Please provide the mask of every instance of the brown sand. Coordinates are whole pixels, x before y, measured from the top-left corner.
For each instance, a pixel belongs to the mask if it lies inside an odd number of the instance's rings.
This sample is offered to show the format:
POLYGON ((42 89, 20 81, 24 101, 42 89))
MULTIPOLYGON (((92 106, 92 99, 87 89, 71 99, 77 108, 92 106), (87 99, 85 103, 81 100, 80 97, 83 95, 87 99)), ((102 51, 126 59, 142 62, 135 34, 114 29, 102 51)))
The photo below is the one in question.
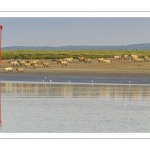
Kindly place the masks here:
MULTIPOLYGON (((44 68, 42 64, 39 64, 39 67, 35 69, 32 67, 29 68, 23 67, 24 69, 24 73, 27 74, 55 74, 59 75, 64 74, 83 74, 81 75, 88 74, 105 74, 130 75, 150 75, 150 61, 146 62, 135 62, 135 63, 130 60, 114 60, 114 58, 110 58, 111 62, 110 61, 110 65, 102 63, 99 63, 97 59, 92 59, 92 61, 91 63, 79 62, 78 59, 74 59, 72 64, 68 63, 68 65, 63 67, 62 68, 61 64, 57 64, 56 61, 46 60, 40 60, 40 62, 43 61, 50 62, 50 67, 46 68, 44 68)), ((13 60, 2 60, 2 62, 0 66, 0 73, 4 73, 4 67, 8 67, 12 66, 7 62, 11 61, 15 61, 13 60)), ((19 68, 17 67, 13 67, 13 74, 16 73, 16 68, 19 68)))

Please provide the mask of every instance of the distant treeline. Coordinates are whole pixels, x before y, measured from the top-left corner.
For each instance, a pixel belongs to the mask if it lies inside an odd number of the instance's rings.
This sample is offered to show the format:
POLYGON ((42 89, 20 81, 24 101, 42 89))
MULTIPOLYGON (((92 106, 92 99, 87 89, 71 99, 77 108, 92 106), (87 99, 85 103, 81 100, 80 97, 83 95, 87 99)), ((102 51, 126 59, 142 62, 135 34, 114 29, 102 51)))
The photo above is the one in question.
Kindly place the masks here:
POLYGON ((123 54, 127 54, 129 55, 134 54, 140 56, 138 57, 142 57, 146 55, 150 57, 150 51, 148 50, 113 50, 77 50, 57 50, 5 50, 7 51, 2 51, 2 57, 3 61, 5 59, 54 59, 70 57, 77 58, 82 56, 86 57, 95 58, 101 57, 108 58, 113 58, 114 55, 119 55, 123 56, 123 54))
POLYGON ((100 46, 91 46, 87 45, 79 46, 81 45, 77 46, 74 45, 66 46, 53 47, 49 46, 15 46, 3 47, 2 50, 150 50, 150 43, 142 43, 144 44, 139 44, 127 45, 123 45, 115 46, 117 45, 112 46, 108 45, 100 46))

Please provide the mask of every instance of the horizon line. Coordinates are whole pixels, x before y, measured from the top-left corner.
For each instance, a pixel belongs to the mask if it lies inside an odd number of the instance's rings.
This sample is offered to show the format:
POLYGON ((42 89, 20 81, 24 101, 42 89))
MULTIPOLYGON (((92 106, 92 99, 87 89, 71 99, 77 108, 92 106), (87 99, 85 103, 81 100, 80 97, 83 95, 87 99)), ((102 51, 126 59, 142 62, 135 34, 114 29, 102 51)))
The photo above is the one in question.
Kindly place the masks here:
POLYGON ((29 46, 22 45, 18 45, 12 46, 13 45, 9 46, 4 46, 1 48, 10 47, 59 47, 72 46, 126 46, 135 45, 146 44, 150 44, 150 43, 139 43, 137 44, 133 44, 119 45, 68 45, 54 46, 31 46, 27 45, 29 46))

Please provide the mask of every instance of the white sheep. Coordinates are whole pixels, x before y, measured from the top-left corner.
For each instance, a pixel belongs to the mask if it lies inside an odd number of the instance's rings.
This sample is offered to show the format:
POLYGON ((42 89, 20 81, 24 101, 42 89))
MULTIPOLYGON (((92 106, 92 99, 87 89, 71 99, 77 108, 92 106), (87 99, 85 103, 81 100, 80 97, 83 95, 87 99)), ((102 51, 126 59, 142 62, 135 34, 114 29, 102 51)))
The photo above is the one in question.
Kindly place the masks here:
POLYGON ((110 64, 110 60, 104 60, 102 61, 106 64, 110 64))
POLYGON ((18 66, 18 62, 16 60, 15 62, 9 61, 9 62, 11 65, 11 67, 16 66, 18 66))
POLYGON ((125 53, 123 56, 124 60, 128 60, 129 59, 129 55, 125 55, 125 53))
POLYGON ((120 56, 116 56, 114 55, 115 60, 119 60, 123 58, 120 56))
POLYGON ((73 58, 65 58, 63 59, 70 63, 74 62, 73 61, 73 58))
POLYGON ((91 63, 91 58, 84 58, 85 63, 91 63))
POLYGON ((67 61, 65 60, 63 61, 61 61, 62 66, 67 66, 67 61))
POLYGON ((103 62, 104 58, 97 58, 97 59, 99 63, 103 62))
POLYGON ((12 67, 6 67, 8 68, 4 68, 6 74, 7 73, 13 71, 12 67))
POLYGON ((148 58, 148 56, 144 56, 144 61, 148 61, 149 56, 148 58))

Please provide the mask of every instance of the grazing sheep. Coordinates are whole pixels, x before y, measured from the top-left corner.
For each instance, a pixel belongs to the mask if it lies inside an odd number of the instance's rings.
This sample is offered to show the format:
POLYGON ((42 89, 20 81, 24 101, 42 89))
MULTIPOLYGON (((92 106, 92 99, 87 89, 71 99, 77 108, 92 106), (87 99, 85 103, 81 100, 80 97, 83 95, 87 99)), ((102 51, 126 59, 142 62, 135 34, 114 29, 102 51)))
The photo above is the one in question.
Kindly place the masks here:
POLYGON ((136 61, 141 62, 143 61, 142 58, 137 58, 139 59, 136 61))
POLYGON ((148 56, 144 56, 144 61, 148 61, 149 56, 148 58, 148 56))
POLYGON ((36 60, 32 60, 30 61, 31 65, 38 64, 39 62, 39 60, 37 58, 36 60))
POLYGON ((138 62, 142 62, 143 61, 142 58, 138 58, 137 61, 138 62))
POLYGON ((57 64, 58 64, 62 63, 60 62, 64 60, 62 59, 56 59, 57 64))
POLYGON ((116 59, 114 60, 118 60, 118 56, 112 56, 116 59))
POLYGON ((30 60, 25 60, 25 63, 30 63, 30 60))
POLYGON ((23 66, 26 62, 25 59, 24 61, 16 61, 21 65, 19 66, 23 66))
POLYGON ((68 61, 64 60, 62 62, 61 60, 62 67, 65 66, 67 66, 67 62, 68 61))
POLYGON ((33 68, 37 68, 38 66, 37 62, 36 64, 33 64, 33 68))
POLYGON ((73 58, 65 58, 63 59, 70 63, 74 62, 73 61, 73 58))
POLYGON ((37 59, 35 60, 38 65, 39 61, 39 60, 37 59))
POLYGON ((132 61, 135 61, 133 60, 139 57, 136 55, 130 55, 132 61))
POLYGON ((103 62, 104 58, 97 58, 97 59, 99 63, 103 62))
POLYGON ((138 58, 139 57, 132 57, 132 61, 135 62, 137 62, 138 58))
POLYGON ((78 57, 78 59, 81 63, 82 62, 84 61, 84 57, 78 57))
POLYGON ((41 62, 42 65, 43 63, 44 68, 47 67, 51 66, 50 65, 49 62, 41 62))
POLYGON ((91 58, 84 58, 85 63, 91 63, 91 58))
POLYGON ((32 66, 37 63, 36 60, 32 60, 31 62, 30 60, 30 63, 32 66))
POLYGON ((17 73, 23 73, 23 68, 18 68, 16 69, 17 73))
POLYGON ((8 68, 4 68, 6 74, 7 73, 13 71, 12 67, 6 67, 8 68))
POLYGON ((27 67, 25 68, 29 67, 29 69, 31 65, 32 64, 28 63, 23 64, 27 67))
POLYGON ((11 67, 16 66, 18 66, 18 62, 17 61, 13 62, 9 61, 9 62, 11 65, 11 67))
POLYGON ((114 60, 121 60, 123 58, 120 56, 114 56, 116 55, 112 56, 116 59, 114 60))
POLYGON ((142 58, 136 57, 134 57, 133 60, 133 62, 142 62, 143 61, 142 58))
POLYGON ((125 53, 123 56, 124 60, 128 60, 129 59, 129 55, 125 55, 125 53))
POLYGON ((104 60, 102 61, 106 64, 110 64, 110 60, 104 60))

